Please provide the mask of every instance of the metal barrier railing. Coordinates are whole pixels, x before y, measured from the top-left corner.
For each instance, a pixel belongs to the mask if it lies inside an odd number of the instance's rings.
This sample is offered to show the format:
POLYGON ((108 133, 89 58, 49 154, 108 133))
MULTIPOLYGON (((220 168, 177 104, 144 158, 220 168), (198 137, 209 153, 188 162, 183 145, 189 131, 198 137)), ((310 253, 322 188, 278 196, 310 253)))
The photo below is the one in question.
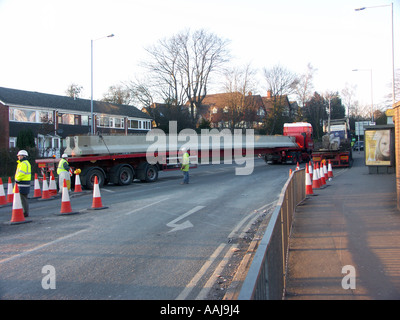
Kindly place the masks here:
POLYGON ((260 242, 246 277, 239 293, 238 300, 282 300, 285 287, 287 259, 290 233, 294 214, 297 205, 305 199, 305 169, 294 171, 283 188, 276 207, 272 215, 262 239, 260 242))

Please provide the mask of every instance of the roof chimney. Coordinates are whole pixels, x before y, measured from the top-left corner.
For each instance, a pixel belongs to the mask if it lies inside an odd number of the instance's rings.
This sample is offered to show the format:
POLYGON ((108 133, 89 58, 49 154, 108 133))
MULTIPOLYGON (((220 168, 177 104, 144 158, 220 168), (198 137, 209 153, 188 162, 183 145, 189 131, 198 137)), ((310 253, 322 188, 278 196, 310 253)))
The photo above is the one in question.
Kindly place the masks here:
POLYGON ((267 98, 271 98, 272 96, 272 92, 273 91, 269 90, 267 92, 267 98))

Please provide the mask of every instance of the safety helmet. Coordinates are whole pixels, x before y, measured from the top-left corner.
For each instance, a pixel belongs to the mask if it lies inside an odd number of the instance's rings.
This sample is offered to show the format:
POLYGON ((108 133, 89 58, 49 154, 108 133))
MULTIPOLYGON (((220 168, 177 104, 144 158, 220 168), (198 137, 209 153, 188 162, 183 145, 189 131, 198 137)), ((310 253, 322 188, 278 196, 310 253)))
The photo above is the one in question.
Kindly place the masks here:
POLYGON ((62 153, 62 158, 68 158, 68 155, 64 153, 63 155, 62 153))
POLYGON ((20 150, 17 155, 18 156, 28 156, 28 152, 25 150, 20 150))
POLYGON ((185 147, 181 147, 180 151, 181 149, 181 152, 185 153, 187 150, 187 148, 185 147))

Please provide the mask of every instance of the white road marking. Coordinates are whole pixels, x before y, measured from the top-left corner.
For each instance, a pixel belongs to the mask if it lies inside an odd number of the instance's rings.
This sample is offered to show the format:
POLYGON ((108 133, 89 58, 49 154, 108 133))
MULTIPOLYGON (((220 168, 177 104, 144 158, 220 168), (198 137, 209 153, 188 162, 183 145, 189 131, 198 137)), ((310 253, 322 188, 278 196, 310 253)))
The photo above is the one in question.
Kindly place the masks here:
POLYGON ((226 245, 226 244, 221 243, 213 253, 208 259, 207 261, 192 279, 181 293, 177 296, 175 300, 184 300, 190 293, 195 287, 199 281, 203 276, 211 265, 219 255, 226 245))
POLYGON ((168 232, 173 232, 185 229, 191 227, 193 227, 193 224, 188 220, 180 224, 175 223, 183 219, 192 214, 204 208, 206 206, 197 206, 184 214, 183 214, 175 219, 168 223, 167 224, 168 227, 173 228, 173 229, 168 232))
POLYGON ((136 212, 144 209, 148 207, 152 206, 161 202, 169 199, 170 198, 166 198, 155 202, 153 202, 147 205, 136 209, 132 211, 126 213, 125 215, 129 215, 136 212))
POLYGON ((35 247, 23 252, 19 254, 14 255, 8 258, 6 258, 2 260, 0 260, 0 264, 11 261, 24 256, 38 250, 57 243, 74 236, 87 231, 89 229, 84 229, 68 235, 62 237, 52 241, 35 247))

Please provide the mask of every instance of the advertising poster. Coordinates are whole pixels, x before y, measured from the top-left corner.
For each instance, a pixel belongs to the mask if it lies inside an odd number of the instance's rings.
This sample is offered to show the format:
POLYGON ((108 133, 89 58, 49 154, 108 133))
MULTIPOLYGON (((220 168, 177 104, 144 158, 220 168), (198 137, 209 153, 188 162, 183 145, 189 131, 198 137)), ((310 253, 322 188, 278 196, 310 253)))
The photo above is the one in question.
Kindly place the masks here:
POLYGON ((365 130, 365 157, 366 165, 381 166, 391 166, 391 140, 390 130, 365 130))

